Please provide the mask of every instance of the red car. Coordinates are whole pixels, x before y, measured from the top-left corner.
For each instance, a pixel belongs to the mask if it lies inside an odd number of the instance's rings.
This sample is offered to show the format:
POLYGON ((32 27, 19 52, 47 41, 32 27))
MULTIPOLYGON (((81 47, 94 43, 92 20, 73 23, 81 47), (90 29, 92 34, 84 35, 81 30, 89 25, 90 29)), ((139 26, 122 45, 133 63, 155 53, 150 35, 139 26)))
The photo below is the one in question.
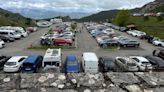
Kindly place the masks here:
POLYGON ((73 41, 72 40, 68 40, 61 38, 55 38, 57 39, 53 39, 53 44, 56 45, 72 45, 73 43, 73 41))

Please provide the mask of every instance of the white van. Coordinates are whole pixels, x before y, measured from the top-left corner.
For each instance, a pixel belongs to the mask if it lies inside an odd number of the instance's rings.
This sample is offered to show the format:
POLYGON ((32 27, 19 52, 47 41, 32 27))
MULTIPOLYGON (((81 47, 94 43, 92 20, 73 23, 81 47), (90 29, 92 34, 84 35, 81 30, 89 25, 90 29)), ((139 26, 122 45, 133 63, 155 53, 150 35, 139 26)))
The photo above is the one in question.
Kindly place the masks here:
POLYGON ((0 30, 0 35, 8 35, 8 36, 16 39, 20 39, 21 37, 21 35, 15 31, 13 30, 0 30))
POLYGON ((98 59, 95 53, 91 52, 86 52, 82 54, 82 66, 85 73, 97 73, 98 71, 98 59))
POLYGON ((42 64, 42 67, 45 67, 47 65, 59 67, 61 66, 61 60, 62 54, 61 53, 61 49, 47 49, 47 50, 44 56, 42 64))
POLYGON ((1 27, 0 28, 2 30, 14 30, 18 33, 21 34, 22 37, 27 37, 28 35, 28 33, 21 27, 17 27, 7 26, 3 26, 1 27))

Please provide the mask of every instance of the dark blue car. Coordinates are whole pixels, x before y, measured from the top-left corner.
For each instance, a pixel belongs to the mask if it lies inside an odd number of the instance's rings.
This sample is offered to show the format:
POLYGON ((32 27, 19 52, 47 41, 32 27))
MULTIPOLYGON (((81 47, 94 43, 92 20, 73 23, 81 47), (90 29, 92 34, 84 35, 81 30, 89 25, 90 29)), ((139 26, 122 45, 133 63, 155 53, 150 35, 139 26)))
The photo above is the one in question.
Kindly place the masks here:
POLYGON ((74 73, 75 72, 76 73, 80 71, 80 65, 78 61, 78 60, 75 55, 69 55, 66 57, 65 64, 65 72, 72 73, 73 72, 74 73))
POLYGON ((43 58, 42 56, 38 55, 31 55, 27 57, 23 63, 21 67, 21 71, 23 72, 27 72, 34 73, 38 72, 38 70, 41 66, 43 58))

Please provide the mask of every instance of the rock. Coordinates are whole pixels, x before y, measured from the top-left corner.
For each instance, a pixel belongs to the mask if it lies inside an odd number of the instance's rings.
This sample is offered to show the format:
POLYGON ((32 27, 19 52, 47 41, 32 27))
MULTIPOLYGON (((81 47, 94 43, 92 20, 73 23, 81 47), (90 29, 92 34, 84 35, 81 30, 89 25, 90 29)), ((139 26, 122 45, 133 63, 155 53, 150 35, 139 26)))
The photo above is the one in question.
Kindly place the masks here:
POLYGON ((59 75, 58 78, 60 80, 65 80, 67 78, 63 75, 59 75))
POLYGON ((10 80, 10 78, 8 77, 6 78, 5 79, 4 77, 3 82, 9 82, 10 80))
POLYGON ((76 79, 71 79, 72 83, 75 84, 77 83, 76 79))
POLYGON ((59 84, 58 87, 59 89, 63 89, 64 88, 64 84, 59 84))
POLYGON ((94 79, 89 79, 88 83, 92 85, 92 84, 96 84, 95 83, 94 79))
POLYGON ((113 72, 109 72, 111 73, 106 73, 105 76, 113 82, 111 83, 115 83, 113 84, 117 85, 123 84, 130 85, 137 83, 140 83, 140 81, 136 76, 135 77, 133 73, 123 73, 113 72))
POLYGON ((57 83, 55 82, 54 82, 50 85, 56 87, 57 87, 57 83))
POLYGON ((45 88, 41 88, 41 92, 46 92, 46 89, 45 88))
POLYGON ((52 74, 48 73, 47 75, 47 79, 52 78, 54 78, 54 74, 52 74))
POLYGON ((85 89, 84 92, 91 92, 91 90, 89 89, 85 89))
POLYGON ((42 76, 37 80, 42 83, 46 81, 48 79, 44 76, 42 76))
POLYGON ((153 87, 164 86, 164 72, 159 72, 145 73, 137 73, 136 71, 135 75, 139 77, 144 83, 145 85, 143 86, 148 87, 153 87))
POLYGON ((106 84, 104 82, 103 87, 106 87, 106 84))
POLYGON ((138 85, 129 85, 125 87, 129 92, 142 92, 142 91, 138 85))

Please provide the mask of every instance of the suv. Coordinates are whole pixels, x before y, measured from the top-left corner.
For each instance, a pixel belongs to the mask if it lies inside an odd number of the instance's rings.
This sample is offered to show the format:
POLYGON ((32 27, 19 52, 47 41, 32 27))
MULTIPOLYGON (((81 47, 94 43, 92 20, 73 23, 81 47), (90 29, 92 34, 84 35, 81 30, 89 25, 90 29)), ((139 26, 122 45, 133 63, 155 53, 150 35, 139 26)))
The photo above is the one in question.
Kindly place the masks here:
POLYGON ((164 49, 157 49, 153 51, 153 55, 156 56, 160 57, 160 58, 164 59, 164 49))
POLYGON ((107 48, 109 46, 117 46, 118 44, 117 40, 111 39, 105 39, 99 43, 100 47, 105 48, 107 48))
POLYGON ((139 47, 140 45, 140 43, 138 41, 132 40, 125 38, 121 39, 118 40, 118 41, 120 45, 120 46, 127 47, 131 47, 131 46, 135 47, 139 47))

